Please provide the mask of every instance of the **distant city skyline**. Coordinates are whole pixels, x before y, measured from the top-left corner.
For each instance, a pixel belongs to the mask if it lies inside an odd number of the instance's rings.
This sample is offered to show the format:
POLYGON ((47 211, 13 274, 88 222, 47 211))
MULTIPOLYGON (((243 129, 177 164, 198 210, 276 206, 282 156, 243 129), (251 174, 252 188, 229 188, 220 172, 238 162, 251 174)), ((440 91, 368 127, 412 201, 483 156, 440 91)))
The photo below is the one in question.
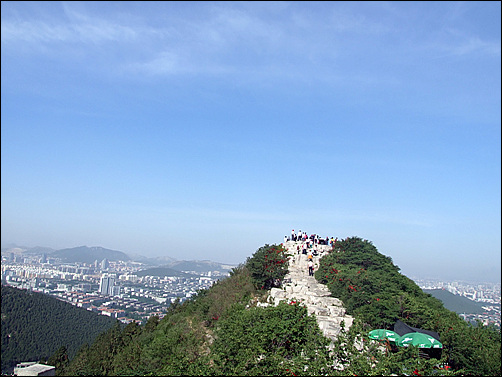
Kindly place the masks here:
POLYGON ((341 238, 357 236, 371 241, 381 253, 391 257, 404 275, 501 281, 501 2, 22 2, 1 2, 1 242, 60 249, 88 245, 148 256, 168 256, 178 259, 242 263, 264 244, 281 243, 292 229, 341 238))
MULTIPOLYGON (((496 266, 492 269, 493 273, 486 269, 482 278, 478 277, 481 276, 475 271, 469 274, 460 274, 456 273, 456 270, 451 271, 441 268, 437 269, 431 268, 430 272, 426 272, 418 275, 412 269, 406 268, 403 270, 400 265, 394 262, 401 270, 400 272, 414 281, 421 280, 431 280, 447 282, 452 282, 456 281, 474 283, 486 283, 501 284, 501 279, 500 274, 498 274, 496 266)), ((38 246, 29 246, 12 243, 10 244, 2 244, 2 249, 11 248, 25 248, 32 249, 38 247, 46 248, 47 246, 36 245, 38 246)), ((214 260, 210 258, 198 259, 199 260, 209 260, 220 263, 232 265, 236 266, 247 261, 244 259, 238 262, 229 262, 225 260, 214 260)), ((136 256, 149 257, 143 254, 129 253, 126 251, 117 249, 107 248, 108 249, 123 252, 129 256, 136 256)), ((171 259, 183 260, 186 258, 176 258, 171 255, 166 254, 164 255, 149 256, 152 257, 165 257, 171 259)), ((104 270, 103 262, 108 259, 104 258, 97 261, 104 270)), ((61 248, 62 249, 50 248, 56 251, 63 249, 70 249, 84 245, 77 246, 61 248)), ((85 245, 89 247, 102 247, 97 245, 89 246, 90 245, 85 245)), ((382 253, 383 254, 392 258, 392 255, 389 255, 382 253)), ((188 258, 187 260, 197 260, 188 258)), ((255 249, 249 256, 254 253, 255 249)), ((280 244, 280 242, 276 242, 276 244, 280 244)), ((267 243, 272 245, 272 242, 267 243)))

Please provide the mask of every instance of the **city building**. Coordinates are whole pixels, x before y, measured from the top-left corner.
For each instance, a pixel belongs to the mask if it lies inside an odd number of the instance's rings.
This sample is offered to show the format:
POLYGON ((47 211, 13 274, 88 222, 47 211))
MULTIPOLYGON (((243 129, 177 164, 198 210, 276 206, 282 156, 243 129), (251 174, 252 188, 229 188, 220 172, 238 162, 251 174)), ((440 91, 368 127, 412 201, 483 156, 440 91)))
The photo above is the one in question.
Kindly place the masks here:
POLYGON ((101 265, 101 270, 107 270, 109 267, 109 263, 108 258, 107 260, 106 258, 102 260, 101 265))
POLYGON ((55 367, 53 366, 41 364, 34 362, 24 362, 17 365, 14 369, 14 376, 55 376, 55 367))
POLYGON ((108 295, 113 296, 113 295, 120 294, 120 287, 115 287, 115 275, 113 274, 104 274, 101 278, 99 288, 99 292, 104 295, 108 295))

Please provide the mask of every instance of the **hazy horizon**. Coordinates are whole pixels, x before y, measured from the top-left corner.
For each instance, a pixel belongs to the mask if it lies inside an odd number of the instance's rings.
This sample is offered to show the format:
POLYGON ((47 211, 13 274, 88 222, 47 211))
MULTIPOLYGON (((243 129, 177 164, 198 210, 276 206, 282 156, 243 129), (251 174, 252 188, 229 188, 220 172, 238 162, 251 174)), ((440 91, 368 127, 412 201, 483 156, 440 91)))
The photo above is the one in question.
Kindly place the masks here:
POLYGON ((179 259, 242 262, 264 244, 281 243, 292 229, 341 238, 357 236, 371 241, 382 254, 390 256, 405 275, 474 277, 501 281, 501 2, 7 2, 1 2, 1 244, 13 243, 62 249, 81 245, 98 246, 146 256, 167 255, 179 259))
MULTIPOLYGON (((405 271, 401 269, 401 273, 412 279, 425 279, 449 281, 457 281, 476 282, 480 283, 484 282, 491 283, 501 283, 501 277, 497 273, 496 269, 491 273, 485 274, 481 280, 476 273, 465 275, 461 275, 455 272, 443 271, 438 274, 438 272, 423 273, 414 274, 412 269, 405 271)), ((59 248, 55 248, 44 245, 22 245, 14 243, 1 244, 2 249, 17 247, 30 249, 38 247, 53 249, 55 251, 65 249, 70 249, 83 246, 91 248, 92 247, 100 247, 111 250, 123 252, 129 256, 136 256, 156 258, 155 257, 161 258, 164 257, 179 260, 186 260, 182 257, 175 257, 171 254, 147 255, 139 253, 134 253, 110 247, 105 247, 101 245, 78 245, 59 248)), ((238 262, 234 262, 232 263, 225 260, 216 260, 209 257, 202 259, 187 259, 190 260, 207 260, 223 264, 235 265, 236 266, 246 261, 246 258, 238 262)), ((250 257, 257 250, 254 250, 246 256, 250 257)), ((383 254, 392 257, 392 255, 388 255, 379 250, 383 254)), ((279 244, 282 242, 277 242, 275 244, 279 244)), ((397 263, 393 262, 401 268, 397 263)), ((273 242, 267 244, 274 244, 273 242)))

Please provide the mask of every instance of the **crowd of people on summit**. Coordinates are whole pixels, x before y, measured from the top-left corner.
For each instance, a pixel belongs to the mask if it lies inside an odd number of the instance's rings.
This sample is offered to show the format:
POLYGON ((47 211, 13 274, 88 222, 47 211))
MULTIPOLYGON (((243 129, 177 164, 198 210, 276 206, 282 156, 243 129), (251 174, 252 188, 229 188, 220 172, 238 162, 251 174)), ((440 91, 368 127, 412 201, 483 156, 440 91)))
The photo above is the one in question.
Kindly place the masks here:
POLYGON ((308 237, 307 233, 300 230, 296 234, 293 228, 291 233, 291 237, 284 236, 284 244, 289 241, 297 242, 297 252, 299 256, 301 250, 301 254, 307 255, 308 266, 308 270, 309 276, 314 276, 314 269, 313 256, 317 256, 318 254, 316 246, 319 245, 327 245, 331 247, 335 245, 338 240, 338 238, 329 237, 323 238, 316 234, 309 235, 308 237))
POLYGON ((306 232, 299 230, 297 234, 295 233, 294 228, 291 233, 291 237, 284 236, 284 243, 289 242, 287 241, 302 242, 307 243, 307 246, 318 245, 328 245, 332 247, 339 240, 334 238, 333 237, 329 238, 330 237, 323 238, 316 234, 311 234, 309 237, 306 232))

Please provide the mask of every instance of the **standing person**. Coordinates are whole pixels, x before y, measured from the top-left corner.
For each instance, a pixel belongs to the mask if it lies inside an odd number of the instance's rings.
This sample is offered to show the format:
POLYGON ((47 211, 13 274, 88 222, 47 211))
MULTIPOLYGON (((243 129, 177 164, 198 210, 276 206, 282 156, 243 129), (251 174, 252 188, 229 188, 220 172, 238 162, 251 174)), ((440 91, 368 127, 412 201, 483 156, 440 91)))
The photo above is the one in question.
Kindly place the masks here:
POLYGON ((296 237, 294 229, 293 229, 291 233, 291 239, 292 241, 296 241, 296 237))
POLYGON ((313 276, 314 274, 313 270, 314 266, 313 262, 314 261, 310 260, 308 262, 308 270, 309 276, 313 276))
POLYGON ((302 232, 300 229, 298 232, 297 240, 300 241, 302 240, 301 235, 302 237, 302 232))
POLYGON ((287 236, 285 234, 284 239, 284 247, 285 245, 288 240, 287 236))

